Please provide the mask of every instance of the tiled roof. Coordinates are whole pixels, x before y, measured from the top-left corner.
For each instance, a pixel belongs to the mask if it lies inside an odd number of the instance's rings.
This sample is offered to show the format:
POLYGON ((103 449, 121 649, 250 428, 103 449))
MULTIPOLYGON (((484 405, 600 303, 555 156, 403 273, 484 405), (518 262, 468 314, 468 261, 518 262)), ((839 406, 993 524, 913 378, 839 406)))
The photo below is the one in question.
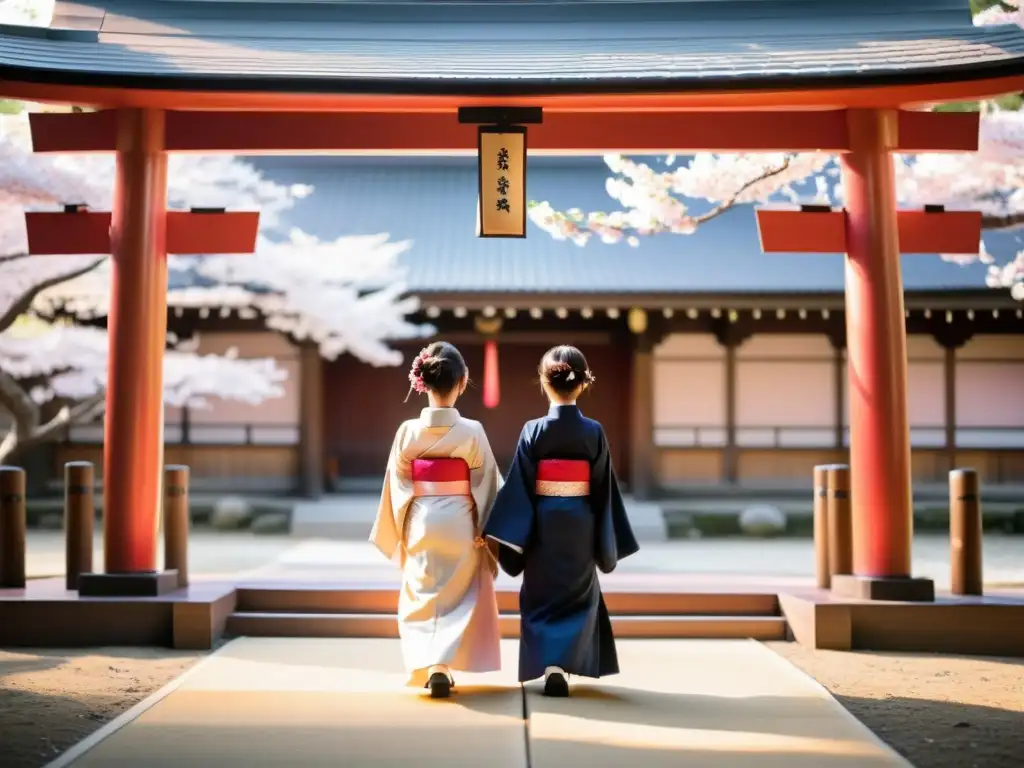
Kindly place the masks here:
MULTIPOLYGON (((554 239, 531 222, 525 239, 484 239, 476 237, 476 159, 444 157, 420 158, 251 158, 266 177, 282 183, 312 184, 315 191, 284 216, 283 228, 298 227, 325 240, 348 234, 389 233, 392 240, 412 240, 412 248, 403 256, 411 292, 422 294, 438 292, 617 293, 840 293, 843 289, 843 257, 836 255, 762 255, 753 210, 745 205, 705 224, 693 235, 660 235, 644 238, 636 249, 626 244, 604 245, 595 238, 585 247, 554 239)), ((604 190, 609 171, 600 158, 537 158, 530 159, 528 182, 530 199, 546 200, 559 209, 608 210, 615 204, 604 190)), ((963 267, 926 254, 903 257, 904 282, 908 291, 976 290, 984 287, 984 267, 978 264, 963 267)))
POLYGON ((1024 73, 1024 32, 1015 26, 977 28, 972 25, 967 0, 566 0, 321 0, 314 2, 251 0, 79 0, 58 3, 51 30, 3 29, 0 35, 0 79, 133 85, 148 88, 202 87, 212 89, 475 93, 565 91, 588 87, 692 89, 767 86, 774 83, 830 84, 839 79, 867 84, 916 78, 938 80, 984 74, 1003 75, 1024 73))

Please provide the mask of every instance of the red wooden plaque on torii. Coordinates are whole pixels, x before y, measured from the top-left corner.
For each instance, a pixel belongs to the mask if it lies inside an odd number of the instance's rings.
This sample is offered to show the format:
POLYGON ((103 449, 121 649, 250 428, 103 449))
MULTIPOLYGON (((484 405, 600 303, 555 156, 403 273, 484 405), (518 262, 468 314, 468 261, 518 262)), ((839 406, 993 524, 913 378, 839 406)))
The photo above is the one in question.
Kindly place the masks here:
MULTIPOLYGON (((798 208, 759 208, 756 213, 762 250, 766 253, 822 253, 839 254, 847 252, 847 214, 845 210, 835 210, 827 206, 811 206, 798 208)), ((977 211, 958 211, 948 212, 937 206, 926 206, 925 210, 902 210, 898 212, 899 251, 904 254, 969 254, 978 252, 981 235, 982 214, 977 211)))
MULTIPOLYGON (((259 223, 259 212, 227 212, 222 209, 193 208, 188 211, 168 211, 166 225, 167 253, 177 255, 250 254, 254 252, 259 223)), ((30 255, 75 255, 108 254, 112 253, 110 232, 112 216, 110 212, 94 212, 81 205, 67 204, 63 212, 39 211, 24 213, 30 255)))

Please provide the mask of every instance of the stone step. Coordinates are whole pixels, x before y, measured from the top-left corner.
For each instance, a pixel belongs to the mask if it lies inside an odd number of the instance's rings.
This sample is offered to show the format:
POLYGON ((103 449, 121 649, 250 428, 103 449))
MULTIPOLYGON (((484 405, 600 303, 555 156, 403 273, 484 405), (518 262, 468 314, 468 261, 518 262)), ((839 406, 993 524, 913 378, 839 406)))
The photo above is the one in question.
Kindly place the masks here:
MULTIPOLYGON (((226 634, 235 637, 335 637, 398 638, 397 618, 394 614, 247 612, 238 611, 228 616, 226 634)), ((782 616, 683 616, 632 615, 611 617, 615 637, 641 639, 732 639, 787 640, 787 622, 782 616)), ((501 637, 514 639, 520 636, 519 615, 507 614, 500 617, 501 637)))
MULTIPOLYGON (((395 614, 398 603, 398 590, 393 588, 346 588, 303 586, 243 586, 238 587, 236 609, 240 612, 322 614, 395 614)), ((773 593, 675 592, 629 591, 604 591, 604 597, 609 613, 616 616, 778 616, 780 612, 777 596, 773 593)), ((519 591, 499 590, 497 594, 499 610, 502 614, 518 613, 519 591)))

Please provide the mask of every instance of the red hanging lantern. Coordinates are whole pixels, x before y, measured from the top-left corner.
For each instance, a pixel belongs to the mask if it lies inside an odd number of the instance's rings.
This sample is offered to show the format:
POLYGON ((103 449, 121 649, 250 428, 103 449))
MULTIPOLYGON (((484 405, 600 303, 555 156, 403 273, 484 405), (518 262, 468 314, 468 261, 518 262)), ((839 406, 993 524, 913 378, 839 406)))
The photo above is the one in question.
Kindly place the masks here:
POLYGON ((486 408, 492 409, 498 407, 500 400, 500 388, 498 346, 496 340, 490 339, 485 342, 484 351, 483 396, 483 403, 486 408))

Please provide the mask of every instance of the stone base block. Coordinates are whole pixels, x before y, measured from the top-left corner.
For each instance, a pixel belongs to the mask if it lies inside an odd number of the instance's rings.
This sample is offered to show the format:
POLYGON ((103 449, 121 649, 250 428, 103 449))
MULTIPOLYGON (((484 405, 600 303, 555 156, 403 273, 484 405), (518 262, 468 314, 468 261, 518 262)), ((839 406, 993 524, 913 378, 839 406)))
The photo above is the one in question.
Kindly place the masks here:
POLYGON ((157 572, 123 574, 85 573, 80 575, 78 583, 79 595, 85 597, 154 597, 170 593, 178 589, 178 570, 166 570, 157 572))
POLYGON ((910 577, 901 578, 869 577, 837 574, 832 576, 831 590, 833 595, 844 598, 883 601, 912 602, 934 602, 935 598, 934 582, 930 579, 910 577))

